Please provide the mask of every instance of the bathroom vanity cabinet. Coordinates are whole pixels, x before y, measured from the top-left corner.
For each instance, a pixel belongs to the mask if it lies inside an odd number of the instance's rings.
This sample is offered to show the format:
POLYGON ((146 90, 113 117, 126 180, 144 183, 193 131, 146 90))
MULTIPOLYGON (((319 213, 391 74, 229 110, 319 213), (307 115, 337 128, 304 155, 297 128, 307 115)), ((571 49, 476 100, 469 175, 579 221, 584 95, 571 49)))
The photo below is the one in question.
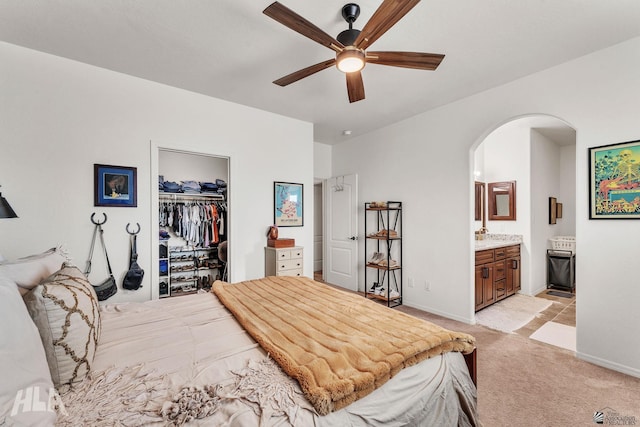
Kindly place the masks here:
POLYGON ((521 288, 520 253, 520 244, 516 244, 489 249, 475 251, 475 312, 516 293, 521 288))

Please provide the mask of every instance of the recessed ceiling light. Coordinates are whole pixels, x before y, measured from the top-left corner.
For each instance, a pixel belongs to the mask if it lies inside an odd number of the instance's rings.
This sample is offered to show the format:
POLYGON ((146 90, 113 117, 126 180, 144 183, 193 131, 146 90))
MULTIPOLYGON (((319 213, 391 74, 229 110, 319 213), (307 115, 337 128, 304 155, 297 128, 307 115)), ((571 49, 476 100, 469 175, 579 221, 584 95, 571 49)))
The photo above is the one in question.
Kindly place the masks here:
POLYGON ((342 134, 344 135, 342 136, 346 136, 351 135, 352 131, 350 130, 343 130, 342 134))

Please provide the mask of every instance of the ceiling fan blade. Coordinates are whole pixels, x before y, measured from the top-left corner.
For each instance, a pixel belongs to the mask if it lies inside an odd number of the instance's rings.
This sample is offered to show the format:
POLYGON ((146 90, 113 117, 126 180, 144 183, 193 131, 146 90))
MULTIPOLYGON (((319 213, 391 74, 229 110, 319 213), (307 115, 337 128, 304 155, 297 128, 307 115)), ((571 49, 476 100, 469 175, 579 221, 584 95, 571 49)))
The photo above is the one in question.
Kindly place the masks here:
POLYGON ((414 6, 418 4, 420 0, 384 0, 383 2, 362 29, 354 44, 359 49, 365 50, 411 10, 414 6))
POLYGON ((414 52, 401 52, 397 51, 388 52, 380 51, 378 52, 367 52, 366 61, 368 63, 392 66, 418 69, 425 70, 435 70, 444 59, 445 55, 437 54, 414 52))
POLYGON ((362 76, 360 71, 355 72, 346 73, 347 89, 350 103, 356 102, 365 99, 364 86, 362 76))
POLYGON ((305 68, 292 73, 279 79, 274 81, 273 83, 283 87, 323 70, 335 64, 336 59, 331 59, 305 68))
POLYGON ((280 23, 304 36, 309 38, 324 46, 334 50, 332 44, 340 50, 344 48, 344 45, 328 34, 304 18, 278 2, 274 2, 263 11, 263 13, 280 23))

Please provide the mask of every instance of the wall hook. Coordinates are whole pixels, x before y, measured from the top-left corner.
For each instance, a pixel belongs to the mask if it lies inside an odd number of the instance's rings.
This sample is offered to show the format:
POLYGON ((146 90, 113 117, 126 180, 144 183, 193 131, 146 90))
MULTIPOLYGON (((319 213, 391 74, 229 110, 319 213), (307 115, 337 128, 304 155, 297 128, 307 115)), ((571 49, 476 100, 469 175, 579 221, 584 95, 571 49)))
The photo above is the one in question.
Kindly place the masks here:
POLYGON ((126 231, 131 235, 137 235, 140 231, 140 224, 138 223, 136 223, 137 227, 137 231, 133 232, 129 230, 130 223, 128 223, 126 227, 126 231))
POLYGON ((96 215, 95 211, 91 216, 91 222, 95 225, 101 225, 105 223, 106 223, 107 219, 107 215, 105 213, 101 214, 104 216, 104 220, 101 222, 94 220, 94 216, 96 215))

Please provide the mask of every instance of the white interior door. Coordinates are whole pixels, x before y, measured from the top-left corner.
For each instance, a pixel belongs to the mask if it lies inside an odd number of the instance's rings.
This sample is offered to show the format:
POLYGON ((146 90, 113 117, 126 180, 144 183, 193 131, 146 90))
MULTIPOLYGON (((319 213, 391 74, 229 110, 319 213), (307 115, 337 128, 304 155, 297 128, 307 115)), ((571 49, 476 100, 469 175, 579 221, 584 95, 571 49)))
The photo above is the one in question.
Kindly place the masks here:
POLYGON ((325 248, 325 281, 353 291, 358 291, 358 244, 357 240, 358 226, 358 217, 357 174, 329 178, 325 187, 326 225, 324 234, 326 239, 325 248))

